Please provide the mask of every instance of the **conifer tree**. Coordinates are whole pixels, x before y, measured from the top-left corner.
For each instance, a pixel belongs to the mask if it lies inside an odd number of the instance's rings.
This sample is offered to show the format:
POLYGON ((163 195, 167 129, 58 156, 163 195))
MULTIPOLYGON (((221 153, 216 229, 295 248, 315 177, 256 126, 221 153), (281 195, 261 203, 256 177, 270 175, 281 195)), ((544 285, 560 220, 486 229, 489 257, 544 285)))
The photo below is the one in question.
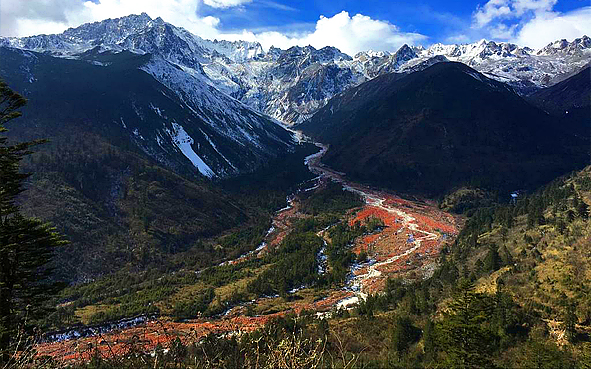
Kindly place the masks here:
MULTIPOLYGON (((27 218, 21 215, 16 201, 18 196, 23 190, 23 182, 29 175, 20 172, 20 160, 30 153, 30 148, 43 142, 42 140, 9 144, 7 136, 0 136, 0 363, 7 363, 9 359, 9 349, 15 328, 24 316, 33 317, 40 312, 42 303, 59 286, 48 279, 51 270, 48 266, 55 248, 64 242, 54 229, 36 219, 27 218)), ((6 132, 5 124, 21 115, 18 110, 27 102, 23 97, 9 88, 6 83, 0 80, 0 135, 6 132)))
POLYGON ((434 326, 433 322, 429 319, 425 325, 423 333, 423 338, 424 346, 423 344, 425 354, 429 359, 433 359, 435 354, 436 348, 434 326))
POLYGON ((412 320, 405 316, 403 317, 396 317, 390 333, 391 337, 392 349, 400 355, 407 350, 410 345, 418 340, 421 334, 421 330, 414 326, 412 320))
POLYGON ((445 366, 451 368, 481 368, 492 367, 490 355, 494 338, 493 334, 484 324, 493 306, 486 306, 482 296, 474 291, 474 286, 470 281, 462 280, 459 285, 458 290, 449 306, 449 310, 442 321, 438 323, 438 345, 441 351, 447 354, 445 366))
POLYGON ((493 272, 499 269, 501 265, 501 258, 498 252, 497 246, 494 244, 490 244, 488 250, 489 248, 488 253, 486 257, 484 262, 485 270, 489 272, 493 272))
POLYGON ((582 199, 578 199, 576 206, 576 209, 579 216, 580 217, 584 219, 587 219, 589 215, 589 208, 587 204, 582 199))
POLYGON ((570 342, 574 342, 576 338, 576 324, 577 320, 575 303, 571 301, 567 298, 563 299, 565 301, 563 321, 563 327, 565 331, 566 337, 570 342))

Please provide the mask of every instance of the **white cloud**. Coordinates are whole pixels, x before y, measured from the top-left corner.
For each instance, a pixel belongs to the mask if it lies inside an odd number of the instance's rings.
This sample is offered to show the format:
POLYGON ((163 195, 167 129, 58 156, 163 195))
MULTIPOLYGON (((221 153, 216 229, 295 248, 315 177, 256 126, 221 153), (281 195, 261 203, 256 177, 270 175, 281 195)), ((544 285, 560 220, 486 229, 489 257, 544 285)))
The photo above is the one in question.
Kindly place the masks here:
POLYGON ((517 16, 523 15, 530 11, 537 13, 550 11, 554 6, 557 2, 557 0, 514 0, 512 5, 514 9, 517 16))
POLYGON ((517 28, 518 24, 509 25, 502 23, 497 23, 499 24, 491 25, 488 29, 488 33, 491 39, 496 40, 508 40, 513 38, 517 28))
POLYGON ((482 27, 488 24, 493 20, 500 17, 505 17, 511 14, 511 8, 510 8, 507 0, 490 0, 483 7, 479 7, 475 13, 473 17, 475 22, 475 26, 478 28, 482 27))
POLYGON ((591 34, 591 7, 585 7, 566 13, 560 13, 553 10, 558 0, 489 0, 483 7, 479 6, 473 14, 472 33, 482 37, 503 41, 509 41, 523 46, 527 46, 535 49, 540 48, 558 39, 571 39, 591 34))
POLYGON ((481 28, 498 19, 515 19, 530 14, 539 14, 551 11, 557 0, 490 0, 482 7, 479 6, 473 15, 474 26, 477 28, 481 28))
POLYGON ((414 44, 425 39, 425 36, 415 33, 405 33, 400 31, 396 26, 384 21, 376 20, 360 14, 350 17, 348 13, 344 11, 330 18, 321 17, 317 23, 315 31, 304 38, 311 46, 320 47, 330 45, 335 46, 347 53, 352 54, 364 50, 372 49, 377 50, 396 50, 405 43, 414 44))
POLYGON ((357 14, 351 17, 345 10, 331 17, 320 16, 313 31, 294 34, 285 34, 278 32, 266 32, 254 33, 245 31, 239 34, 229 35, 221 35, 231 39, 240 39, 260 42, 263 48, 267 49, 271 46, 286 48, 296 45, 303 46, 311 45, 316 48, 321 48, 325 46, 333 46, 350 55, 354 55, 358 52, 371 49, 376 50, 385 50, 394 51, 404 44, 416 44, 427 39, 426 36, 416 33, 406 33, 401 31, 394 25, 386 21, 376 20, 361 14, 357 14))
POLYGON ((67 0, 31 0, 27 1, 17 0, 2 0, 0 8, 0 34, 10 36, 19 36, 24 34, 45 33, 52 33, 62 31, 68 22, 71 13, 77 13, 83 10, 83 4, 80 2, 74 2, 67 0))
POLYGON ((468 35, 464 34, 456 34, 458 35, 453 35, 446 38, 445 41, 446 43, 457 44, 467 43, 471 41, 471 39, 468 35))
POLYGON ((518 44, 528 46, 537 49, 543 47, 552 42, 561 39, 566 39, 570 41, 584 35, 591 35, 591 5, 574 11, 562 14, 553 12, 539 15, 525 23, 511 40, 518 44))
POLYGON ((108 18, 113 18, 126 16, 130 14, 137 14, 145 12, 152 18, 162 17, 165 21, 186 29, 205 38, 215 37, 219 33, 217 29, 220 22, 218 18, 210 16, 202 17, 197 14, 202 4, 201 0, 143 0, 139 2, 132 0, 100 0, 97 4, 90 1, 84 3, 86 10, 91 14, 87 17, 95 21, 99 21, 108 18))
MULTIPOLYGON (((144 0, 140 1, 130 0, 101 0, 97 2, 72 0, 2 0, 2 7, 0 7, 0 34, 4 36, 25 36, 43 33, 56 33, 61 32, 70 27, 75 27, 83 23, 98 21, 109 18, 115 18, 145 12, 153 18, 160 17, 166 21, 207 37, 212 37, 219 33, 216 28, 219 23, 219 19, 211 16, 205 17, 198 16, 198 10, 203 4, 202 0, 144 0)), ((215 0, 219 2, 230 3, 225 0, 215 0)))
POLYGON ((216 8, 228 8, 233 7, 252 2, 252 0, 204 0, 204 3, 209 6, 216 8))
POLYGON ((239 6, 253 0, 144 0, 140 2, 131 0, 105 0, 80 2, 69 0, 30 0, 25 3, 21 0, 2 0, 0 33, 4 36, 24 36, 45 33, 58 33, 69 27, 75 27, 83 23, 118 17, 145 12, 153 18, 160 17, 174 25, 182 27, 203 38, 236 40, 259 41, 266 50, 271 46, 286 48, 296 45, 304 46, 309 45, 319 48, 326 46, 335 46, 345 53, 352 54, 369 49, 394 51, 404 43, 415 44, 427 39, 422 34, 402 32, 394 25, 386 21, 379 20, 360 14, 352 16, 343 11, 331 17, 320 16, 313 30, 283 33, 275 31, 259 32, 254 33, 248 30, 240 32, 227 33, 220 30, 220 19, 212 16, 199 16, 199 11, 203 4, 219 7, 239 6))

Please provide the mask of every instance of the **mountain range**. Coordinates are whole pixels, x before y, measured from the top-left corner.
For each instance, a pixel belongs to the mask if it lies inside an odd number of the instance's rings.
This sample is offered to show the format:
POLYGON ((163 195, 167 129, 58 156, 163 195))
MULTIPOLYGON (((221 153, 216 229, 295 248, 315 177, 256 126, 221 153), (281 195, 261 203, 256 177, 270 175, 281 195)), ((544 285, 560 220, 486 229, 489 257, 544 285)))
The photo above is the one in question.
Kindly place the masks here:
POLYGON ((589 163, 591 116, 591 40, 586 35, 572 41, 559 40, 537 50, 508 43, 485 41, 461 45, 403 46, 395 51, 366 51, 350 56, 333 47, 264 48, 257 42, 206 40, 168 23, 142 14, 81 25, 59 34, 0 39, 0 79, 29 100, 19 116, 0 126, 9 144, 41 138, 50 139, 20 161, 21 172, 29 173, 17 202, 20 213, 49 222, 70 242, 56 249, 49 266, 53 279, 69 283, 34 323, 41 331, 68 328, 65 332, 45 335, 48 341, 102 332, 86 340, 51 343, 37 351, 41 361, 51 354, 57 364, 91 353, 98 366, 113 358, 113 367, 151 367, 203 362, 206 367, 276 366, 287 361, 311 367, 309 358, 324 358, 335 367, 431 367, 435 366, 558 367, 569 362, 591 366, 587 353, 591 329, 590 242, 591 167, 572 174, 589 163), (136 323, 148 324, 108 335, 107 329, 136 323), (289 350, 307 360, 284 360, 289 350), (75 325, 117 322, 83 329, 75 325), (259 346, 270 355, 259 361, 259 346), (245 333, 265 323, 263 331, 245 333))
POLYGON ((177 66, 190 75, 201 78, 198 83, 205 82, 252 108, 289 124, 299 123, 310 117, 333 96, 382 74, 393 72, 403 73, 419 70, 441 61, 458 61, 468 65, 490 78, 510 84, 520 95, 527 95, 541 88, 550 86, 578 72, 588 63, 591 56, 591 39, 586 36, 571 41, 561 40, 554 42, 539 50, 535 50, 509 43, 482 40, 471 44, 451 45, 435 44, 427 48, 404 45, 396 52, 380 51, 369 51, 350 56, 333 47, 325 47, 319 50, 309 46, 303 47, 295 46, 285 50, 272 47, 266 52, 258 42, 205 40, 158 18, 152 20, 146 13, 82 25, 56 35, 43 35, 20 38, 0 38, 0 46, 4 46, 40 52, 67 58, 81 58, 82 54, 96 47, 96 53, 128 51, 141 54, 148 53, 177 66))
MULTIPOLYGON (((57 35, 43 35, 20 38, 0 38, 0 77, 29 100, 19 124, 10 127, 9 137, 20 140, 48 137, 52 142, 24 166, 37 173, 30 182, 30 195, 22 200, 24 209, 58 225, 72 239, 72 254, 61 259, 77 264, 76 281, 101 274, 104 260, 115 260, 113 271, 124 265, 144 263, 137 255, 167 255, 192 248, 200 239, 219 236, 225 230, 260 218, 260 213, 242 208, 247 186, 238 197, 217 187, 223 180, 255 172, 298 151, 296 136, 284 127, 292 125, 331 146, 323 161, 353 178, 407 193, 437 196, 462 185, 483 186, 504 191, 537 186, 567 171, 580 168, 588 158, 588 135, 589 87, 588 68, 580 72, 591 60, 591 41, 586 35, 571 42, 557 41, 538 51, 511 44, 485 41, 464 45, 434 45, 428 48, 405 45, 395 52, 369 51, 350 56, 333 47, 294 47, 284 50, 273 47, 266 51, 256 42, 206 40, 163 21, 143 14, 81 25, 57 35)), ((294 171, 295 166, 279 165, 284 171, 294 171)), ((158 256, 147 263, 161 264, 158 256)), ((259 188, 269 179, 261 176, 259 188)), ((282 200, 286 194, 272 194, 282 200)))
POLYGON ((42 125, 28 126, 32 136, 41 135, 52 137, 57 132, 71 126, 80 127, 126 145, 131 145, 157 162, 179 173, 200 174, 211 178, 252 171, 268 160, 291 149, 293 142, 291 135, 270 119, 208 85, 201 76, 184 72, 175 65, 151 54, 136 54, 125 51, 117 53, 108 52, 98 53, 95 48, 79 55, 77 59, 56 58, 43 54, 15 49, 0 48, 2 77, 15 89, 22 92, 32 103, 25 109, 26 120, 34 122, 44 121, 42 125))
MULTIPOLYGON (((576 121, 579 127, 561 125, 558 118, 531 104, 516 93, 509 85, 490 78, 461 62, 436 63, 423 71, 410 74, 386 74, 351 89, 335 97, 310 119, 298 126, 305 133, 331 146, 323 160, 330 167, 346 173, 355 179, 403 192, 437 197, 462 186, 474 186, 503 192, 535 188, 570 170, 582 168, 588 161, 589 136, 576 135, 589 127, 589 119, 576 121)), ((577 81, 589 76, 587 70, 561 83, 561 92, 567 98, 571 89, 575 94, 581 91, 577 81)))

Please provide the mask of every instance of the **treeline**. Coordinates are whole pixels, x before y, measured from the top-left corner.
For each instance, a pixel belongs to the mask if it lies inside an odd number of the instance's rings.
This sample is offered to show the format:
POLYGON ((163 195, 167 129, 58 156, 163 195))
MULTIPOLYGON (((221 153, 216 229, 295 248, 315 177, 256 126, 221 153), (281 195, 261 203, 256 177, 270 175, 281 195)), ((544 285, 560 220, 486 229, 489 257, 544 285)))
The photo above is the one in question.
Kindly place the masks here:
POLYGON ((78 132, 71 136, 67 135, 53 138, 49 144, 37 153, 29 158, 24 164, 24 169, 31 172, 38 173, 59 172, 64 180, 74 188, 93 201, 101 201, 106 197, 111 188, 111 178, 118 172, 133 172, 142 169, 140 159, 132 160, 119 149, 107 144, 96 136, 90 133, 78 132))
POLYGON ((56 137, 48 148, 32 156, 24 170, 35 172, 29 182, 29 190, 22 197, 24 211, 54 222, 71 242, 70 246, 59 250, 57 271, 71 283, 78 283, 115 272, 126 267, 136 271, 171 266, 170 256, 192 250, 192 259, 206 266, 214 259, 204 240, 221 234, 229 229, 254 223, 270 215, 258 209, 244 209, 231 197, 209 184, 198 181, 191 181, 135 154, 109 144, 89 133, 75 133, 76 137, 56 137))
POLYGON ((297 288, 309 287, 315 284, 318 280, 318 264, 317 255, 323 245, 322 239, 312 232, 292 232, 285 237, 278 249, 268 261, 273 264, 248 285, 247 290, 259 296, 265 295, 270 296, 274 295, 287 296, 288 291, 297 288))
POLYGON ((340 183, 329 182, 319 191, 313 191, 309 196, 305 197, 305 194, 302 194, 301 211, 314 216, 325 213, 334 213, 341 214, 349 210, 363 205, 363 202, 359 195, 350 191, 345 191, 340 183))
POLYGON ((140 345, 135 350, 132 342, 127 356, 106 358, 97 351, 91 363, 74 365, 73 368, 236 368, 275 368, 282 367, 305 368, 432 368, 436 367, 455 368, 567 368, 578 369, 587 368, 591 363, 591 354, 576 355, 542 339, 536 319, 518 306, 509 295, 502 292, 491 294, 477 293, 469 281, 463 280, 458 285, 440 318, 433 320, 427 312, 411 311, 412 292, 415 286, 405 286, 397 281, 390 281, 385 296, 371 298, 363 305, 344 316, 337 316, 330 320, 319 319, 305 310, 298 316, 292 314, 269 321, 264 328, 252 333, 227 338, 217 335, 210 335, 198 341, 184 344, 179 340, 173 340, 167 347, 159 346, 151 353, 142 352, 140 345))

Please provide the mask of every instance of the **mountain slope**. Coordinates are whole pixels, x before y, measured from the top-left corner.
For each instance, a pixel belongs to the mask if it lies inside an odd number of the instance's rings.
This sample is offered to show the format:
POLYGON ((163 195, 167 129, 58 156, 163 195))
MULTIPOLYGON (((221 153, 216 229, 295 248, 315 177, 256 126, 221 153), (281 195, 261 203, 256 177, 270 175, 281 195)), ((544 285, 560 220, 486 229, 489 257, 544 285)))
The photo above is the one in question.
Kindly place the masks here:
POLYGON ((587 141, 562 130, 549 115, 529 104, 516 94, 506 85, 488 78, 461 63, 438 63, 422 71, 407 75, 393 74, 383 75, 335 97, 309 120, 299 126, 303 132, 331 146, 323 161, 335 169, 346 173, 354 178, 404 192, 427 195, 440 195, 462 185, 482 186, 494 190, 509 191, 542 184, 564 172, 582 167, 587 159, 587 141))
MULTIPOLYGON (((127 52, 88 52, 79 59, 70 60, 32 52, 0 47, 0 75, 10 86, 28 99, 21 118, 10 124, 9 138, 16 141, 44 138, 51 139, 24 166, 24 170, 35 173, 22 199, 22 207, 26 213, 52 222, 72 243, 59 251, 57 270, 67 281, 77 282, 92 279, 127 267, 134 271, 150 268, 165 268, 168 256, 190 250, 203 266, 225 256, 204 247, 202 241, 249 222, 265 221, 255 210, 245 207, 204 177, 222 177, 256 170, 275 158, 284 156, 293 148, 292 135, 272 121, 204 83, 181 96, 158 81, 143 68, 154 73, 165 71, 168 79, 176 77, 177 68, 150 54, 139 55, 127 52)), ((198 86, 196 77, 190 86, 198 86)), ((182 72, 183 78, 193 78, 182 72)))
POLYGON ((549 112, 556 114, 562 114, 567 110, 587 107, 591 105, 591 66, 588 66, 575 75, 550 87, 540 90, 529 96, 529 100, 549 112))
POLYGON ((462 62, 491 78, 508 83, 519 93, 525 95, 554 84, 576 73, 591 60, 591 40, 586 35, 570 42, 565 40, 557 41, 538 51, 513 44, 483 40, 475 43, 447 45, 435 44, 427 48, 404 45, 396 52, 380 51, 366 51, 351 57, 330 46, 318 50, 310 46, 303 47, 295 46, 285 50, 272 47, 266 53, 258 42, 205 40, 185 30, 143 13, 81 25, 58 35, 42 35, 20 38, 0 38, 0 45, 47 53, 56 56, 76 58, 94 48, 116 52, 124 50, 139 54, 149 53, 181 68, 185 73, 202 76, 206 83, 259 111, 290 124, 301 122, 315 113, 333 96, 361 83, 386 73, 402 73, 420 70, 434 63, 448 60, 462 62))
POLYGON ((461 62, 475 69, 489 77, 510 84, 519 94, 526 95, 532 93, 538 89, 550 86, 568 77, 582 68, 591 60, 591 39, 585 35, 570 42, 563 40, 552 43, 539 51, 509 43, 482 40, 473 44, 451 45, 435 44, 418 53, 419 57, 408 64, 415 63, 420 60, 437 55, 441 55, 452 61, 461 62))
POLYGON ((251 110, 241 103, 219 92, 198 75, 193 75, 158 57, 148 54, 140 55, 127 52, 103 52, 93 49, 81 55, 79 60, 56 58, 47 55, 1 47, 0 55, 3 61, 0 74, 14 89, 23 93, 32 103, 25 109, 26 120, 38 122, 34 133, 50 137, 71 126, 79 126, 98 134, 118 145, 135 147, 144 154, 173 170, 183 174, 200 173, 208 177, 222 177, 243 172, 251 172, 268 160, 290 150, 293 145, 291 135, 268 118, 251 110))
POLYGON ((584 137, 589 137, 591 130, 591 67, 588 66, 579 73, 555 85, 542 89, 527 97, 530 102, 558 118, 559 124, 572 132, 584 137))

